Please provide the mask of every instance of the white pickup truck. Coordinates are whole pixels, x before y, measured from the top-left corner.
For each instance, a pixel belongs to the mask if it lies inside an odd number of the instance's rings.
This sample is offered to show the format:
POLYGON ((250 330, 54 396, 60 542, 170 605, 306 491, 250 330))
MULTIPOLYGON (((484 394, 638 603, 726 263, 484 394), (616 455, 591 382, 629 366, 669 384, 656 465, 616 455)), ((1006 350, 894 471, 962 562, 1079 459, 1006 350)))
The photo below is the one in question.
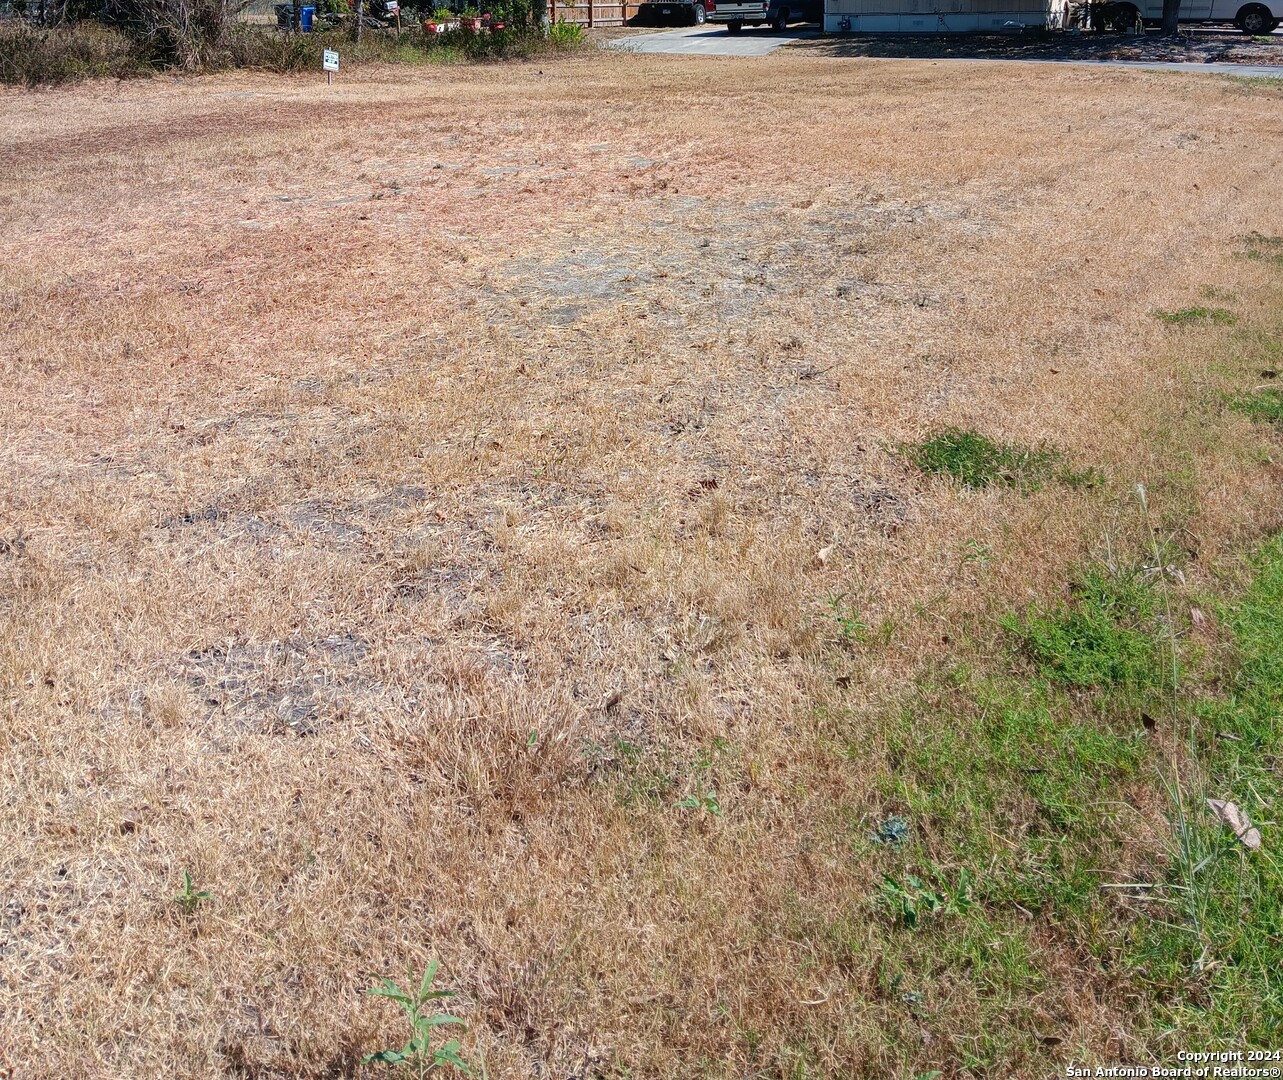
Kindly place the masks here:
POLYGON ((707 21, 715 23, 725 24, 729 33, 737 35, 745 26, 770 25, 775 31, 783 31, 792 21, 819 22, 823 16, 823 0, 750 0, 746 3, 733 0, 710 0, 707 7, 707 21))
MULTIPOLYGON (((1180 23, 1212 23, 1233 24, 1243 33, 1255 36, 1271 34, 1283 21, 1283 0, 1182 0, 1179 15, 1180 23)), ((1113 0, 1094 6, 1092 21, 1097 27, 1118 30, 1129 30, 1139 25, 1160 25, 1162 18, 1162 0, 1113 0)))

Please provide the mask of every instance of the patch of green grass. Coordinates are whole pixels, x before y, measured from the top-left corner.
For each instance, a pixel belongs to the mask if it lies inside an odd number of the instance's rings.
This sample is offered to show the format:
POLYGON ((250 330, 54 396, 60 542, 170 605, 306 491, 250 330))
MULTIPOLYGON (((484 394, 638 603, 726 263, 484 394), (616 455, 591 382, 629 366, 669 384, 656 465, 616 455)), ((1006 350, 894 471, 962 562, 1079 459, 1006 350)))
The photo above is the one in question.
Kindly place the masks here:
POLYGON ((1101 840, 1118 834, 1113 814, 1102 802, 1109 787, 1137 773, 1149 752, 1139 725, 1119 727, 1099 717, 1084 717, 1069 696, 1055 687, 1001 675, 979 680, 962 690, 924 687, 889 734, 897 769, 883 796, 903 808, 915 841, 903 846, 908 854, 925 846, 934 858, 987 869, 974 884, 975 894, 987 902, 1036 910, 1046 906, 1078 908, 1094 898, 1101 840))
POLYGON ((1265 91, 1283 95, 1283 79, 1271 76, 1241 76, 1229 74, 1217 74, 1218 77, 1248 92, 1265 91))
POLYGON ((1274 266, 1283 267, 1283 236, 1268 236, 1258 233, 1252 233, 1243 238, 1245 248, 1243 255, 1250 260, 1265 262, 1274 266))
POLYGON ((1263 850, 1250 852, 1225 827, 1205 813, 1195 826, 1204 855, 1197 878, 1200 934, 1186 924, 1152 919, 1136 938, 1126 958, 1156 1004, 1156 1023, 1180 1031, 1183 1045, 1233 1044, 1243 1048, 1273 1048, 1283 1025, 1283 932, 1283 867, 1277 854, 1278 834, 1272 823, 1283 789, 1276 756, 1283 741, 1283 537, 1267 545, 1253 563, 1254 579, 1241 597, 1221 609, 1223 625, 1232 633, 1238 654, 1238 671, 1228 679, 1224 695, 1204 702, 1198 710, 1200 755, 1204 761, 1207 794, 1236 802, 1262 831, 1263 850))
POLYGON ((697 753, 693 761, 682 761, 665 745, 642 747, 624 740, 617 740, 612 750, 599 746, 588 747, 588 754, 602 766, 601 777, 610 784, 617 802, 623 807, 668 805, 720 817, 724 811, 719 794, 719 785, 731 784, 741 773, 742 763, 739 748, 717 737, 710 747, 697 753))
POLYGON ((1229 310, 1222 308, 1199 306, 1193 306, 1169 312, 1163 311, 1153 311, 1153 316, 1170 325, 1185 326, 1200 323, 1210 323, 1218 325, 1233 325, 1236 321, 1236 316, 1229 310))
POLYGON ((904 447, 914 465, 929 475, 948 475, 964 487, 980 489, 992 486, 1008 486, 1027 491, 1038 490, 1045 481, 1055 479, 1075 489, 1098 487, 1103 483, 1103 475, 1096 469, 1074 470, 1066 466, 1062 454, 1050 448, 1029 449, 1010 444, 999 444, 979 432, 950 427, 919 444, 904 447))
POLYGON ((1260 422, 1279 423, 1283 422, 1283 390, 1269 388, 1238 395, 1230 400, 1229 406, 1232 410, 1246 416, 1254 421, 1260 422))
MULTIPOLYGON (((1046 934, 1076 954, 1076 978, 1106 986, 1122 980, 1138 1009, 1137 1037, 1191 1048, 1271 1046, 1283 1020, 1283 870, 1273 824, 1283 789, 1277 754, 1283 742, 1283 536, 1257 558, 1250 587, 1218 612, 1238 647, 1230 672, 1208 669, 1224 655, 1178 641, 1184 689, 1168 703, 1182 714, 1199 691, 1206 695, 1196 713, 1198 770, 1188 760, 1173 774, 1170 738, 1155 738, 1138 705, 1170 693, 1172 657, 1166 656, 1168 605, 1156 569, 1122 573, 1098 567, 1083 574, 1067 603, 1002 621, 1034 668, 994 671, 954 668, 924 678, 911 701, 881 726, 890 768, 880 784, 878 816, 852 815, 849 843, 872 870, 865 905, 892 917, 862 924, 856 911, 807 936, 854 966, 872 949, 879 997, 889 1030, 911 1032, 949 1023, 973 1073, 1037 1059, 1041 1028, 1023 1003, 1055 984, 1046 934), (1264 850, 1251 852, 1203 806, 1203 795, 1234 800, 1263 832, 1264 850), (1176 819, 1177 807, 1168 802, 1173 775, 1183 782, 1186 841, 1141 827, 1145 790, 1176 819), (967 986, 966 1015, 939 1011, 943 987, 967 986), (875 831, 878 820, 896 822, 894 844, 875 831), (1132 881, 1147 883, 1129 893, 1101 887, 1132 881), (1180 862, 1193 851, 1192 875, 1180 862)), ((867 754, 867 741, 853 736, 848 754, 855 761, 867 754)))
POLYGON ((1024 653, 1035 664, 1041 676, 1053 682, 1076 687, 1151 687, 1161 679, 1157 619, 1160 602, 1151 585, 1138 573, 1112 573, 1099 569, 1088 572, 1074 589, 1073 603, 1045 612, 1030 612, 1022 617, 1008 616, 1000 624, 1017 638, 1024 653))

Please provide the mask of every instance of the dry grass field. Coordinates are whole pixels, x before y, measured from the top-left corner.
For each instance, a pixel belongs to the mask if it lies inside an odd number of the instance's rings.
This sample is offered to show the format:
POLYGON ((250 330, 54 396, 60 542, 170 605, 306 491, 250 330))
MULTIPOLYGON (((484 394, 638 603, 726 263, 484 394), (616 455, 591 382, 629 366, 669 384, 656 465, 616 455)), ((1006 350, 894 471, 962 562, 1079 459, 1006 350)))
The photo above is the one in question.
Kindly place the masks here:
POLYGON ((0 1075, 12 1077, 376 1076, 361 1056, 405 1041, 394 1007, 361 991, 438 957, 466 1059, 498 1078, 1042 1077, 1073 1061, 1156 1061, 1211 1040, 1261 1040, 1279 1000, 1224 1008, 1220 977, 1254 963, 1206 950, 1179 978, 1135 957, 1155 909, 1114 883, 1161 881, 1173 859, 1163 723, 1037 679, 999 620, 1066 601, 1082 567, 1147 558, 1137 482, 1181 572, 1169 595, 1185 628, 1194 602, 1209 664, 1233 650, 1209 595, 1231 595, 1248 554, 1283 524, 1277 438, 1223 402, 1261 382, 1280 351, 1279 260, 1244 258, 1245 237, 1279 230, 1283 91, 1202 76, 831 60, 784 53, 752 63, 599 55, 531 65, 347 72, 338 82, 225 75, 0 94, 0 1075), (1074 783, 1091 798, 1052 821, 1032 786, 967 797, 988 770, 967 735, 928 759, 1000 678, 1018 678, 1052 722, 1011 774, 1035 784, 1057 754, 1056 718, 1116 748, 1108 768, 1071 747, 1074 783), (918 468, 908 447, 951 427, 1058 454, 1095 480, 970 489, 918 468), (908 875, 941 883, 921 920, 893 906, 908 875), (1153 315, 1209 304, 1234 316, 1173 325, 1153 315), (908 843, 876 842, 890 817, 906 820, 908 843), (207 899, 175 904, 185 871, 207 899))

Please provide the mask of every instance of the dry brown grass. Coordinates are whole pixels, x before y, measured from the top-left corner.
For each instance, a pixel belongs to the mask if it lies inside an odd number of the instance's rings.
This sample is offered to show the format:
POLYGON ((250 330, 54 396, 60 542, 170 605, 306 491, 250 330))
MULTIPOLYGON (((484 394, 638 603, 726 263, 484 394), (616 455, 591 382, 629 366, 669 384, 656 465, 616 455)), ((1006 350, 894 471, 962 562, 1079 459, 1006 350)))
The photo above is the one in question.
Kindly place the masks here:
MULTIPOLYGON (((1069 570, 1111 525, 1111 499, 1067 491, 965 493, 915 475, 893 447, 949 423, 977 427, 998 439, 1053 446, 1127 484, 1168 485, 1154 432, 1176 428, 1200 332, 1179 345, 1148 315, 1216 285, 1250 308, 1271 269, 1234 259, 1234 236, 1269 227, 1278 208, 1279 98, 1203 77, 839 61, 782 55, 750 63, 613 56, 517 67, 346 75, 337 83, 235 76, 0 96, 0 871, 0 1046, 15 1076, 344 1076, 393 1034, 390 1013, 358 991, 438 955, 492 1076, 778 1076, 804 1053, 808 1076, 892 1076, 963 1060, 978 987, 942 986, 932 1017, 906 1022, 878 992, 881 940, 860 908, 872 870, 852 855, 845 823, 879 810, 874 783, 888 768, 878 711, 977 616, 1062 591, 1069 570), (842 651, 820 614, 829 593, 845 592, 870 624, 895 623, 890 643, 842 651), (724 817, 675 810, 708 754, 724 817), (216 898, 188 922, 169 901, 185 869, 216 898), (863 761, 830 751, 834 716, 865 730, 863 761), (661 799, 624 797, 650 767, 676 781, 661 799), (961 561, 969 539, 993 549, 984 572, 961 561), (839 923, 851 947, 823 947, 839 923)), ((1192 517, 1205 562, 1280 522, 1278 469, 1243 454, 1230 442, 1193 448, 1192 517)), ((1053 980, 1031 1015, 1087 1054, 1138 1052, 1125 987, 1084 983, 1083 960, 1052 925, 1038 927, 1053 980)), ((1010 1075, 1037 1075, 1054 1060, 1035 1041, 1010 1053, 1010 1075)))

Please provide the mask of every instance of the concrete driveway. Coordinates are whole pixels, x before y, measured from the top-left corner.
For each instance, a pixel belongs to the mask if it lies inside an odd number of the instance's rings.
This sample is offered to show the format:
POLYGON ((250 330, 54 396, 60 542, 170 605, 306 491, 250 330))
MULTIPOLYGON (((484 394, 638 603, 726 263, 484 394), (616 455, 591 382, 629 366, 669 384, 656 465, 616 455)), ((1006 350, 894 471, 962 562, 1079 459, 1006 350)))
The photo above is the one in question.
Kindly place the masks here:
POLYGON ((778 34, 769 27, 745 28, 740 35, 730 35, 724 26, 707 24, 703 26, 681 28, 659 33, 617 38, 605 43, 606 47, 640 53, 686 54, 724 56, 765 56, 791 41, 820 36, 818 29, 794 29, 778 34))

